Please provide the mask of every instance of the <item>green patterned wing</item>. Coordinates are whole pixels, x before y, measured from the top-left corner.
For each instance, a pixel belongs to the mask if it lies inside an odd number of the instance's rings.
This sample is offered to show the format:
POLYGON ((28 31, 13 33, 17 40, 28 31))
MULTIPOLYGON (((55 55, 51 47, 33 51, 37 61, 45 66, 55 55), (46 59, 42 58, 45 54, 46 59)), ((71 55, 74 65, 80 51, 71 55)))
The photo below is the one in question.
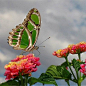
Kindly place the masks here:
POLYGON ((29 51, 29 52, 33 49, 35 45, 39 34, 41 23, 41 19, 40 14, 36 8, 32 8, 34 9, 31 9, 24 20, 22 24, 19 24, 18 27, 17 25, 15 29, 12 29, 12 32, 8 33, 11 35, 7 38, 9 39, 8 42, 11 47, 12 45, 14 49, 21 50, 29 51))

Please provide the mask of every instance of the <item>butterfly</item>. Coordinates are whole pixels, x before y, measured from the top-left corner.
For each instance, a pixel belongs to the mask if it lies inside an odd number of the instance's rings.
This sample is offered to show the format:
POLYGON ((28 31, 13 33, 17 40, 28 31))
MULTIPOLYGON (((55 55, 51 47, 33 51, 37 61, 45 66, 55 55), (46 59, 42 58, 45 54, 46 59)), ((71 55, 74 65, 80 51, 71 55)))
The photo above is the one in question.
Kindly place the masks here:
POLYGON ((41 23, 41 17, 39 12, 36 8, 32 8, 34 9, 31 9, 22 23, 22 24, 17 25, 16 28, 12 29, 12 32, 9 32, 10 35, 8 37, 8 44, 14 48, 14 49, 19 50, 23 50, 27 52, 31 52, 31 51, 39 49, 38 48, 38 47, 34 45, 36 44, 40 29, 41 23))

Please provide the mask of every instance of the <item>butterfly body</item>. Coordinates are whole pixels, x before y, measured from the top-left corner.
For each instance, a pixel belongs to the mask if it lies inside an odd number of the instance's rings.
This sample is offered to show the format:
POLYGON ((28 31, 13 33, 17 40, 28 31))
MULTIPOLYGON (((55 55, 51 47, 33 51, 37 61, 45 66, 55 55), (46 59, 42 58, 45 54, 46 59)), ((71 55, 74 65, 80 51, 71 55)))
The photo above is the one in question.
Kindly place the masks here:
POLYGON ((17 27, 11 30, 13 31, 8 34, 10 34, 8 38, 8 42, 10 46, 11 46, 15 49, 18 50, 22 50, 30 52, 39 48, 36 46, 35 45, 39 34, 41 23, 41 19, 40 14, 36 8, 32 8, 34 9, 31 9, 24 20, 22 24, 20 24, 17 26, 15 26, 17 27))

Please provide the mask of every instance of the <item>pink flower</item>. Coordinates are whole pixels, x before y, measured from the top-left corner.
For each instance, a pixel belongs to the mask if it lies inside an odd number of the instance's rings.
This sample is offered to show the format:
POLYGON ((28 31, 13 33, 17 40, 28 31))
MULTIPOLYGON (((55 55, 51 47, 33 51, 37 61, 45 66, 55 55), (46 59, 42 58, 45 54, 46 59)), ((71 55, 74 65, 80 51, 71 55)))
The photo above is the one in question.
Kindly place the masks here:
POLYGON ((80 67, 81 67, 80 72, 82 72, 85 76, 86 74, 86 58, 85 60, 85 64, 81 64, 80 67))
POLYGON ((17 56, 15 59, 11 60, 12 61, 8 63, 10 64, 6 64, 5 67, 6 70, 4 75, 7 77, 4 79, 9 80, 12 78, 16 78, 15 77, 19 76, 19 72, 23 75, 28 74, 30 77, 31 73, 32 72, 36 72, 37 70, 37 66, 41 65, 42 64, 38 61, 41 60, 39 58, 34 56, 34 54, 29 54, 25 56, 21 55, 17 56))
POLYGON ((74 44, 68 46, 70 54, 71 53, 72 54, 76 54, 81 53, 86 51, 86 42, 81 42, 79 43, 74 45, 74 44))
POLYGON ((54 51, 53 55, 59 57, 59 58, 62 57, 67 57, 67 56, 69 53, 68 48, 64 48, 66 49, 62 49, 55 51, 54 51))

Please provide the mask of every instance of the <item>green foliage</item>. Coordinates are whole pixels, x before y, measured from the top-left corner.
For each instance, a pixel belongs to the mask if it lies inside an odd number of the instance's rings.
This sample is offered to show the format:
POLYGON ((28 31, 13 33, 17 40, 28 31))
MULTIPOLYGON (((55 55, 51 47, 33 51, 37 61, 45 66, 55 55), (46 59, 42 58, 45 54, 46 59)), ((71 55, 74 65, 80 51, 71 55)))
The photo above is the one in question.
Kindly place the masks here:
POLYGON ((80 68, 80 65, 81 63, 75 59, 73 59, 72 62, 73 66, 77 72, 80 68))
POLYGON ((64 67, 66 66, 59 66, 51 65, 50 68, 49 66, 46 72, 47 73, 42 73, 39 78, 37 78, 31 77, 28 81, 29 84, 32 85, 38 82, 45 84, 55 84, 53 85, 58 86, 56 83, 55 79, 63 79, 67 80, 71 79, 71 73, 64 67))
POLYGON ((86 77, 86 75, 83 75, 82 78, 82 82, 86 77))
POLYGON ((39 78, 37 78, 31 77, 28 81, 29 84, 32 85, 38 82, 45 84, 55 84, 53 85, 58 86, 54 78, 51 76, 45 73, 42 73, 39 78))
POLYGON ((8 80, 10 81, 7 81, 3 83, 0 84, 0 86, 19 86, 19 83, 17 81, 13 80, 8 80))
POLYGON ((57 66, 53 65, 52 65, 49 67, 48 68, 46 72, 47 74, 53 76, 55 80, 56 79, 60 79, 61 78, 59 72, 57 72, 57 66))
POLYGON ((58 66, 52 65, 47 69, 46 73, 54 77, 54 79, 71 79, 71 73, 64 67, 66 66, 58 66))
MULTIPOLYGON (((66 61, 62 63, 61 66, 69 67, 68 66, 68 65, 66 61)), ((72 67, 72 65, 69 61, 69 65, 71 65, 72 67)))
POLYGON ((45 73, 42 73, 39 78, 43 83, 44 84, 54 84, 56 86, 57 86, 57 85, 54 78, 51 76, 45 73))

